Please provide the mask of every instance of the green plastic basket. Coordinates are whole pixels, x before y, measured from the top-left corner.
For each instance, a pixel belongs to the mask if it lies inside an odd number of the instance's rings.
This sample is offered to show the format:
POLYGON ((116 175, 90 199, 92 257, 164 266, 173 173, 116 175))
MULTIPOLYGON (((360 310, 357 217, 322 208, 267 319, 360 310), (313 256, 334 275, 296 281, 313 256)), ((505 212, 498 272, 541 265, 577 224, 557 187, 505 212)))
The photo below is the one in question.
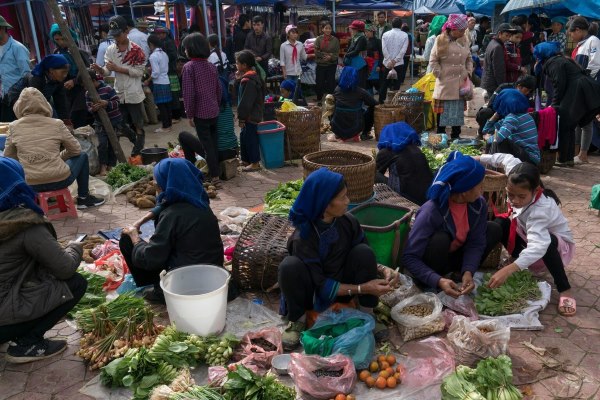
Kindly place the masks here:
POLYGON ((410 228, 410 223, 413 211, 405 207, 390 204, 376 203, 369 203, 356 207, 349 212, 357 218, 365 233, 369 246, 373 249, 378 263, 395 269, 399 267, 404 244, 408 236, 410 228))

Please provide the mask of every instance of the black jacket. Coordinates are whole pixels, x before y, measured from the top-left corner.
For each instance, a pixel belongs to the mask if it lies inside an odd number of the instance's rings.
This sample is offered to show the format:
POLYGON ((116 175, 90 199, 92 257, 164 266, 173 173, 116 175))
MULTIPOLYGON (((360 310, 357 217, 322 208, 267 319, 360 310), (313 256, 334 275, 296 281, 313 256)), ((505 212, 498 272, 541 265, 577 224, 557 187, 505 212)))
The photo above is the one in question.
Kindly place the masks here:
POLYGON ((234 52, 238 52, 242 50, 244 50, 245 43, 247 35, 253 30, 251 29, 242 29, 237 26, 236 25, 235 30, 233 36, 233 48, 234 52))
POLYGON ((348 57, 354 57, 358 55, 362 52, 367 50, 367 41, 366 36, 362 35, 355 41, 350 43, 350 44, 345 56, 348 57))
POLYGON ((262 122, 264 109, 264 84, 258 73, 246 76, 241 79, 239 86, 239 100, 237 109, 238 119, 242 121, 254 123, 256 124, 262 122))
POLYGON ((382 44, 380 39, 374 37, 367 40, 367 56, 375 58, 377 56, 379 60, 383 60, 382 44))
POLYGON ((151 270, 171 269, 176 267, 195 264, 209 264, 222 266, 224 260, 222 243, 217 219, 210 208, 206 209, 201 209, 188 203, 181 202, 169 205, 159 214, 154 235, 150 239, 148 243, 141 241, 135 245, 132 256, 134 265, 140 269, 151 270))
POLYGON ((494 37, 489 44, 486 49, 484 61, 484 70, 481 85, 488 93, 493 93, 499 85, 507 82, 506 69, 506 51, 503 43, 494 37))
POLYGON ((168 55, 169 61, 169 69, 168 74, 176 74, 176 64, 178 56, 178 52, 177 47, 174 40, 168 35, 163 42, 162 47, 163 51, 168 55))
POLYGON ((53 105, 53 109, 56 113, 58 119, 66 120, 70 119, 69 106, 67 98, 66 90, 63 82, 50 81, 45 74, 41 76, 35 76, 30 73, 28 74, 15 83, 9 90, 4 100, 9 103, 11 110, 18 99, 23 89, 29 87, 33 87, 37 89, 43 94, 47 101, 53 105))

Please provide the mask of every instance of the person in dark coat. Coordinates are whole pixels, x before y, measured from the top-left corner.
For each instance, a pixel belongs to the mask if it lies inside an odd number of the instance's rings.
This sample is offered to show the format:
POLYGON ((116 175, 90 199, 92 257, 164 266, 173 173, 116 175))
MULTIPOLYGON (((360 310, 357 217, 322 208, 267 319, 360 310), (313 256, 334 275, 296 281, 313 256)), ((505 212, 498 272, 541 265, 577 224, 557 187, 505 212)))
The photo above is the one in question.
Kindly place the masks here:
POLYGON ((367 63, 363 60, 366 55, 368 42, 364 32, 365 30, 365 23, 356 19, 349 25, 349 29, 352 35, 351 41, 344 57, 344 65, 357 68, 358 74, 358 86, 362 88, 366 89, 368 73, 369 73, 367 63), (358 63, 351 61, 356 58, 359 60, 357 57, 363 58, 362 67, 358 69, 358 63))
POLYGON ((395 191, 407 199, 419 205, 425 204, 427 190, 431 184, 433 177, 426 158, 420 149, 421 141, 415 130, 405 122, 397 122, 384 127, 380 134, 376 164, 378 182, 385 182, 395 191), (389 178, 386 179, 384 175, 389 169, 389 178))
POLYGON ((495 36, 488 45, 485 52, 483 78, 482 76, 481 87, 487 91, 488 97, 491 97, 497 87, 504 83, 507 83, 506 64, 506 51, 504 43, 509 40, 511 36, 516 31, 509 23, 504 23, 499 25, 495 36))
POLYGON ((76 271, 81 261, 83 251, 80 243, 70 243, 64 248, 58 243, 55 230, 36 203, 36 193, 26 184, 23 168, 17 161, 7 157, 0 157, 0 300, 0 343, 11 342, 6 352, 6 361, 13 363, 24 363, 43 359, 60 354, 68 347, 65 340, 44 339, 44 334, 73 309, 86 292, 87 281, 76 271))
POLYGON ((349 66, 344 67, 340 76, 339 82, 334 92, 335 102, 335 110, 331 122, 331 128, 336 137, 329 140, 331 141, 355 141, 372 139, 370 133, 374 120, 374 108, 377 102, 366 90, 358 85, 358 73, 356 69, 349 66), (363 105, 367 106, 366 110, 363 109, 363 105))
POLYGON ((552 107, 557 109, 560 120, 558 136, 559 136, 559 152, 558 163, 567 166, 573 166, 575 153, 575 137, 574 130, 577 125, 584 126, 590 123, 600 112, 600 84, 588 75, 575 61, 560 54, 560 48, 556 42, 545 42, 537 45, 534 50, 534 55, 537 61, 535 68, 536 74, 541 74, 551 82, 553 90, 552 107))
POLYGON ((234 28, 233 39, 233 54, 234 54, 244 49, 246 38, 251 31, 252 30, 250 17, 246 14, 242 14, 239 18, 237 24, 234 28))
POLYGON ((282 337, 285 350, 291 350, 299 344, 300 333, 304 330, 305 325, 302 319, 307 310, 324 311, 334 303, 348 303, 356 297, 360 306, 369 310, 377 305, 379 296, 391 291, 398 279, 398 273, 392 269, 378 265, 373 250, 368 246, 365 235, 357 219, 352 215, 346 212, 349 202, 346 185, 342 175, 322 167, 308 176, 290 211, 289 218, 296 229, 288 241, 289 256, 282 261, 278 270, 278 281, 281 289, 280 314, 287 317, 289 324, 282 337), (378 272, 382 275, 384 279, 378 279, 378 272))
POLYGON ((481 263, 502 238, 502 231, 499 225, 487 220, 487 203, 481 195, 482 184, 485 173, 484 167, 472 158, 455 151, 449 155, 446 163, 440 169, 427 193, 428 200, 418 211, 407 241, 402 258, 402 263, 414 278, 417 284, 427 290, 440 290, 455 298, 468 294, 475 288, 473 277, 481 263))
POLYGON ((381 84, 381 74, 383 57, 382 44, 381 40, 374 35, 377 30, 377 26, 369 24, 365 29, 365 35, 367 39, 366 61, 369 74, 367 80, 367 88, 370 93, 374 94, 373 88, 378 90, 381 84))
POLYGON ((137 227, 131 226, 123 229, 119 246, 137 286, 154 285, 154 291, 146 293, 149 299, 165 301, 159 283, 159 274, 164 269, 168 270, 181 266, 196 264, 209 264, 222 266, 224 261, 223 248, 217 219, 210 208, 208 196, 203 186, 204 176, 190 161, 178 158, 169 158, 161 161, 154 167, 154 176, 159 189, 157 199, 160 209, 155 212, 155 232, 148 243, 140 239, 137 227))

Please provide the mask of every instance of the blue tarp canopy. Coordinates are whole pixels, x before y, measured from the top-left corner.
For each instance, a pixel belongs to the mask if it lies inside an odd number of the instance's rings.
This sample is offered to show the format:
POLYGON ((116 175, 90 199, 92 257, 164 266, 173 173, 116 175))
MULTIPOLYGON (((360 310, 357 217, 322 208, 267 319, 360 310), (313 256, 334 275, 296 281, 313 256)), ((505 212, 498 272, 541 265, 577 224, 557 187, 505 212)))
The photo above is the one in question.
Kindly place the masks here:
POLYGON ((388 1, 365 0, 361 1, 349 0, 344 0, 340 2, 336 2, 336 9, 339 10, 391 10, 389 9, 397 10, 402 9, 401 2, 396 3, 388 1))
POLYGON ((415 13, 427 14, 431 12, 444 15, 464 13, 464 9, 463 0, 406 0, 402 2, 402 7, 408 10, 415 10, 415 13))
MULTIPOLYGON (((580 14, 586 17, 600 19, 600 0, 564 0, 559 4, 552 5, 526 10, 528 9, 512 12, 509 15, 524 14, 529 15, 532 11, 538 13, 542 11, 551 16, 561 15, 565 16, 573 14, 580 14)), ((463 0, 466 11, 470 11, 490 16, 494 14, 495 5, 506 5, 507 0, 463 0)))

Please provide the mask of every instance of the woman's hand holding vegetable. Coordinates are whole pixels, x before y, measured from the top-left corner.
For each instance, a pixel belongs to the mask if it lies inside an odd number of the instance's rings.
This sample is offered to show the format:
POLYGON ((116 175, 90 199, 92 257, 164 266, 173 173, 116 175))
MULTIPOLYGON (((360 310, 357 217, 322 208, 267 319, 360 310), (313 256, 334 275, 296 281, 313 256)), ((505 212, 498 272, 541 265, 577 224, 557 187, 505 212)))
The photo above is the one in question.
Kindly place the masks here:
POLYGON ((468 271, 463 273, 462 280, 462 285, 460 289, 460 295, 466 295, 470 293, 471 293, 475 286, 473 280, 472 273, 468 271))
POLYGON ((396 287, 399 281, 399 273, 396 271, 390 268, 383 266, 379 270, 383 275, 384 279, 388 282, 389 286, 392 288, 396 287))
POLYGON ((368 294, 373 295, 378 297, 391 291, 392 288, 387 280, 383 279, 374 279, 366 283, 361 284, 361 294, 368 294))
POLYGON ((123 229, 122 234, 130 237, 134 245, 138 242, 140 241, 138 230, 139 229, 134 226, 130 226, 123 229))
POLYGON ((519 266, 515 262, 504 267, 498 271, 491 277, 489 281, 488 286, 493 289, 499 287, 505 283, 509 276, 516 272, 520 270, 519 266))
POLYGON ((458 286, 453 280, 445 278, 441 278, 438 282, 438 287, 445 293, 450 296, 454 298, 457 298, 462 294, 458 286))

